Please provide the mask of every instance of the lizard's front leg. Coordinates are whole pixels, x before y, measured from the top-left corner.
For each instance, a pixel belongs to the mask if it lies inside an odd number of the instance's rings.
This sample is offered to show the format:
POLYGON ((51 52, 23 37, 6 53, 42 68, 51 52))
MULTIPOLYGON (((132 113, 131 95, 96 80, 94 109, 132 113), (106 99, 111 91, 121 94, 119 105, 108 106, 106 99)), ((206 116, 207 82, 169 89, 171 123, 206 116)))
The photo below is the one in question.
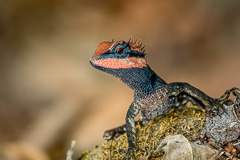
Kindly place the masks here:
POLYGON ((137 121, 134 121, 134 118, 138 115, 139 111, 139 109, 137 109, 134 103, 132 103, 129 108, 126 117, 126 124, 123 125, 116 128, 111 129, 104 132, 103 138, 106 140, 110 140, 116 138, 122 134, 126 132, 127 132, 128 144, 129 145, 128 148, 127 155, 132 156, 133 156, 133 152, 136 147, 136 130, 135 128, 137 121))
POLYGON ((126 116, 126 125, 127 133, 128 143, 128 147, 127 156, 131 156, 130 157, 134 156, 133 153, 136 148, 136 131, 134 119, 138 114, 140 110, 138 109, 134 103, 134 101, 129 108, 126 116))

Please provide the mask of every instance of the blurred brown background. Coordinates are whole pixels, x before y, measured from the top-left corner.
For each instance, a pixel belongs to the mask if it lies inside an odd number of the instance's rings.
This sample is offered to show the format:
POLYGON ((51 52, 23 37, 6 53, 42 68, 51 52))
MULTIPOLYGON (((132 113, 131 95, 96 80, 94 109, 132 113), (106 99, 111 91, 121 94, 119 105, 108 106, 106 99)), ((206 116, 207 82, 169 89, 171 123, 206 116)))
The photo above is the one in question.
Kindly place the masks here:
POLYGON ((92 0, 88 1, 78 0, 9 0, 0 2, 0 152, 0 159, 8 160, 29 159, 38 160, 63 159, 72 139, 78 140, 74 156, 79 157, 82 152, 95 146, 103 141, 102 137, 104 130, 112 128, 124 123, 125 115, 133 97, 132 91, 122 84, 116 79, 91 67, 88 61, 101 41, 112 40, 128 40, 130 36, 142 40, 146 46, 148 63, 160 76, 168 82, 179 81, 185 81, 199 88, 211 96, 218 97, 227 89, 233 86, 240 87, 240 62, 240 0, 227 1, 223 0, 204 0, 194 1, 188 0, 168 1, 114 0, 110 1, 104 0, 92 0))

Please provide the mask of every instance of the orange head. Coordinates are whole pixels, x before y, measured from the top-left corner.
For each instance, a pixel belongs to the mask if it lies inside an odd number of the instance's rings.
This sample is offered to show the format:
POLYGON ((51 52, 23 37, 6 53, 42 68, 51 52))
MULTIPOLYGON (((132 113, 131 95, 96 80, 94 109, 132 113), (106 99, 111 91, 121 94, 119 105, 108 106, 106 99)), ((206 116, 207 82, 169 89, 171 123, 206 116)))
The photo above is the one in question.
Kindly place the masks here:
POLYGON ((103 42, 99 44, 95 52, 90 61, 90 62, 93 66, 94 67, 108 72, 108 69, 119 69, 136 68, 140 68, 147 67, 147 63, 145 57, 145 53, 144 46, 141 45, 144 44, 140 41, 133 41, 131 38, 129 41, 125 42, 126 41, 121 41, 103 42))

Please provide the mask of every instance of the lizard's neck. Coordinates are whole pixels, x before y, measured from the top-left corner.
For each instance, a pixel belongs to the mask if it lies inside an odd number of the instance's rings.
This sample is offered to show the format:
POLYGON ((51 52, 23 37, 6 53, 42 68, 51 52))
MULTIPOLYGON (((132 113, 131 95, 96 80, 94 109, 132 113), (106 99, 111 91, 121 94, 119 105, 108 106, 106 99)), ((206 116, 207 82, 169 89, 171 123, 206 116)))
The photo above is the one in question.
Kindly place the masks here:
POLYGON ((166 84, 166 82, 159 77, 148 65, 147 67, 139 68, 117 69, 119 70, 113 75, 116 76, 118 78, 125 84, 130 88, 136 93, 143 95, 148 95, 156 91, 156 86, 163 84, 166 84))

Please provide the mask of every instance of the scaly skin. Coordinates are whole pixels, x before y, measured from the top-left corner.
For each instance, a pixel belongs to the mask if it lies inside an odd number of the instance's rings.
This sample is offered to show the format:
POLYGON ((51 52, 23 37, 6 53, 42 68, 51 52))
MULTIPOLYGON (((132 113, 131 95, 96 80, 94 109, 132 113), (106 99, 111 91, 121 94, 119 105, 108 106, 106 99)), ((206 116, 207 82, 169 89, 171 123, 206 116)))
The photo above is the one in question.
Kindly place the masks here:
POLYGON ((198 89, 194 87, 187 83, 183 83, 177 82, 168 84, 162 79, 151 69, 147 63, 145 58, 145 54, 141 42, 134 42, 130 39, 129 41, 103 42, 99 44, 95 53, 91 59, 90 62, 92 66, 98 69, 108 73, 118 78, 125 84, 134 91, 134 99, 128 110, 126 117, 126 124, 117 128, 110 130, 106 131, 104 134, 105 139, 111 139, 127 131, 128 145, 129 143, 127 155, 132 157, 134 149, 136 149, 136 134, 135 123, 134 119, 141 111, 141 118, 140 120, 142 125, 146 124, 152 119, 158 116, 167 113, 171 109, 179 106, 179 95, 188 97, 193 103, 195 102, 204 105, 200 102, 204 102, 212 106, 217 106, 222 103, 221 99, 212 98, 207 95, 198 89))

